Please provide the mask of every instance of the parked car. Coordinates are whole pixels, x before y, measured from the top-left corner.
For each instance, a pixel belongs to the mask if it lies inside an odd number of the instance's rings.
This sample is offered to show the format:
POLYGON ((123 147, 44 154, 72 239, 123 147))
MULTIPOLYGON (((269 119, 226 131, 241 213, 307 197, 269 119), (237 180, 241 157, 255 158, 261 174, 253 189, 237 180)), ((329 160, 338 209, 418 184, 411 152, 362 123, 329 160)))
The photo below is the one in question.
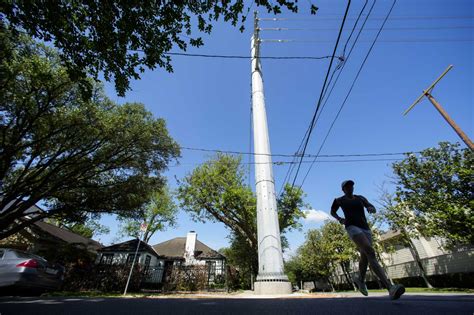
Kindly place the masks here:
POLYGON ((44 290, 56 290, 61 287, 64 277, 64 267, 58 264, 52 264, 42 257, 18 250, 6 248, 0 248, 0 288, 10 288, 44 290))

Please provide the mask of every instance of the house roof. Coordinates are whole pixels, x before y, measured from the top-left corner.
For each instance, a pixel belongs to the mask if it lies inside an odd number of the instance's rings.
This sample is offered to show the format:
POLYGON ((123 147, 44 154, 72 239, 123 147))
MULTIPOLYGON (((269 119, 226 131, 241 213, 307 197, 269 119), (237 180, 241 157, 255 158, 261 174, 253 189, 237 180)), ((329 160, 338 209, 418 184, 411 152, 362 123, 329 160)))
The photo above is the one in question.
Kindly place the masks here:
MULTIPOLYGON (((98 252, 135 252, 137 248, 138 244, 138 239, 133 239, 128 241, 116 244, 101 248, 98 252)), ((156 252, 151 246, 146 243, 142 241, 140 241, 139 252, 148 252, 153 254, 154 255, 159 257, 156 252)))
MULTIPOLYGON (((157 254, 163 257, 171 259, 184 259, 186 241, 186 237, 179 237, 154 245, 153 248, 157 254)), ((203 243, 196 239, 195 249, 195 253, 194 255, 196 259, 203 259, 207 258, 212 259, 226 259, 223 255, 212 249, 203 243)))
POLYGON ((396 237, 402 234, 401 233, 400 231, 392 230, 387 231, 387 232, 380 235, 380 241, 385 241, 396 237))
POLYGON ((100 243, 94 240, 85 237, 63 228, 61 228, 43 221, 39 221, 34 223, 34 227, 39 228, 43 232, 45 232, 67 243, 72 244, 81 244, 85 245, 88 249, 97 250, 103 246, 100 243))

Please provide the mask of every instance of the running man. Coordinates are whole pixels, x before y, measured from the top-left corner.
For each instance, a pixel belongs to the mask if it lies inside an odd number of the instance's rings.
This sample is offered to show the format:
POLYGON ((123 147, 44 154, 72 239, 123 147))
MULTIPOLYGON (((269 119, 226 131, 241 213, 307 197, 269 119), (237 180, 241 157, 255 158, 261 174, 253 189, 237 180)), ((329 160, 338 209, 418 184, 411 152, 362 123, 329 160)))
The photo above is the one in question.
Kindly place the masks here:
POLYGON ((372 246, 372 235, 365 216, 364 207, 370 213, 376 213, 375 207, 367 201, 365 197, 353 194, 354 188, 354 181, 350 180, 346 180, 340 184, 345 195, 335 199, 331 207, 331 215, 341 223, 345 225, 345 228, 351 239, 356 245, 360 253, 359 270, 359 277, 354 279, 355 284, 363 295, 367 296, 368 292, 365 282, 365 277, 368 265, 370 265, 371 270, 375 273, 385 287, 389 291, 389 295, 392 300, 398 299, 405 291, 404 286, 399 284, 391 285, 384 270, 377 261, 375 252, 372 246), (344 213, 344 218, 339 217, 337 212, 340 207, 344 213))

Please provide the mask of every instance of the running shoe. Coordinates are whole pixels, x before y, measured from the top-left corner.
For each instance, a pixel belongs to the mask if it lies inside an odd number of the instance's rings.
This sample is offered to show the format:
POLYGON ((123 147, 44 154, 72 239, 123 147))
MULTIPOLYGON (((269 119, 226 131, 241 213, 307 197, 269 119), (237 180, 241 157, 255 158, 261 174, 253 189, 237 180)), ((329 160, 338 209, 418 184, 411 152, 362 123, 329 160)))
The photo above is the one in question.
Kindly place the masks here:
POLYGON ((399 284, 395 284, 390 287, 389 292, 390 299, 393 300, 399 299, 401 295, 405 293, 405 288, 403 285, 399 284))
POLYGON ((368 291, 365 282, 360 279, 358 278, 360 277, 354 277, 354 282, 357 288, 364 296, 368 296, 368 291))

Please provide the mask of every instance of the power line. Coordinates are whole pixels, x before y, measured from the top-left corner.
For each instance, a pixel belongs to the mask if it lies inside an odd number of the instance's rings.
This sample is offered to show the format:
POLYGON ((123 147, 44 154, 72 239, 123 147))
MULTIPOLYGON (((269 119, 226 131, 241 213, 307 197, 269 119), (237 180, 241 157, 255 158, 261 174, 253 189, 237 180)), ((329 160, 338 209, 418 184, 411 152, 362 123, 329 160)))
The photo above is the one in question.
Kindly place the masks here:
MULTIPOLYGON (((388 158, 384 159, 358 159, 336 160, 319 160, 315 163, 347 163, 368 162, 378 162, 399 161, 403 161, 403 159, 391 159, 388 158)), ((242 165, 251 165, 268 164, 272 164, 278 166, 280 166, 288 164, 295 164, 300 162, 288 161, 274 161, 272 162, 241 162, 242 165)), ((174 165, 170 165, 169 167, 177 167, 185 165, 200 165, 203 163, 179 163, 174 165)), ((314 161, 310 161, 306 160, 301 163, 314 163, 314 161)))
MULTIPOLYGON (((342 56, 345 57, 345 53, 347 46, 350 41, 355 30, 357 26, 361 16, 366 7, 368 3, 368 0, 365 0, 365 2, 359 14, 349 35, 344 46, 342 56)), ((330 81, 329 84, 327 85, 330 85, 330 81)), ((374 3, 375 5, 375 0, 374 3)), ((368 18, 368 15, 367 16, 368 18)))
MULTIPOLYGON (((237 59, 251 59, 251 56, 241 55, 228 55, 206 54, 196 54, 184 53, 170 52, 168 53, 164 53, 164 55, 175 56, 198 57, 207 58, 237 59)), ((265 56, 262 57, 258 57, 261 59, 276 60, 317 60, 328 59, 333 56, 265 56)), ((143 52, 142 50, 132 50, 134 51, 143 52)))
MULTIPOLYGON (((345 58, 345 51, 348 44, 358 24, 359 20, 363 13, 367 5, 368 1, 366 0, 362 8, 359 13, 358 18, 354 24, 350 34, 348 37, 343 49, 342 58, 339 58, 340 60, 339 64, 336 67, 331 75, 329 82, 324 91, 323 95, 323 99, 325 98, 327 91, 327 87, 330 86, 334 76, 337 71, 340 70, 338 75, 334 84, 336 84, 337 81, 346 63, 349 58, 352 51, 360 35, 361 31, 360 31, 355 40, 350 51, 349 55, 345 58)), ((281 194, 287 182, 290 178, 292 174, 294 169, 294 165, 291 165, 288 170, 286 174, 282 185, 279 194, 281 194)), ((315 126, 317 119, 316 119, 313 124, 309 126, 298 148, 298 152, 300 150, 305 139, 309 132, 315 126)), ((369 12, 371 12, 376 0, 375 0, 369 12)), ((320 115, 324 107, 324 103, 319 113, 320 115)), ((368 17, 368 14, 362 27, 363 28, 368 17)), ((327 102, 327 98, 326 100, 325 104, 327 102)), ((293 159, 296 160, 296 157, 293 159)))
POLYGON ((315 124, 318 122, 327 103, 330 98, 335 87, 340 77, 344 70, 345 66, 347 63, 355 47, 356 43, 357 43, 362 32, 371 14, 376 3, 376 0, 374 0, 374 1, 371 6, 368 13, 365 17, 364 22, 362 25, 361 29, 360 29, 356 38, 353 43, 349 52, 336 79, 329 92, 329 93, 324 101, 324 102, 317 118, 316 119, 315 124))
POLYGON ((307 154, 303 155, 299 154, 270 154, 250 152, 229 150, 211 149, 188 147, 181 146, 180 149, 182 150, 197 151, 201 152, 224 153, 228 154, 249 155, 255 156, 259 155, 277 157, 306 157, 310 158, 313 157, 328 157, 332 158, 337 157, 358 157, 381 156, 392 156, 397 155, 418 154, 422 151, 404 152, 398 152, 376 153, 371 153, 349 154, 337 154, 323 155, 307 154))
MULTIPOLYGON (((327 85, 323 87, 323 91, 322 98, 324 99, 327 91, 327 87, 330 86, 334 76, 336 72, 344 67, 346 61, 344 56, 347 45, 350 40, 362 14, 368 2, 367 0, 366 1, 359 13, 358 18, 354 24, 353 28, 347 40, 343 50, 342 57, 338 58, 340 62, 338 64, 333 71, 327 85)), ((280 195, 292 175, 294 168, 294 163, 288 169, 282 184, 279 194, 280 195)), ((306 138, 312 131, 314 124, 310 124, 303 137, 297 150, 298 153, 301 149, 306 138)), ((293 161, 296 161, 298 157, 294 156, 293 161)))
MULTIPOLYGON (((314 122, 321 103, 326 84, 332 65, 342 33, 347 16, 350 7, 351 1, 349 0, 346 8, 339 32, 334 49, 332 55, 332 57, 326 75, 321 91, 315 112, 311 121, 310 124, 309 132, 307 133, 307 137, 302 150, 302 155, 304 155, 314 126, 314 122)), ((298 165, 294 179, 292 185, 293 188, 301 166, 302 156, 298 165)))
MULTIPOLYGON (((328 83, 324 88, 322 98, 324 99, 327 91, 327 87, 330 86, 336 72, 344 67, 346 61, 345 54, 346 48, 352 36, 354 31, 358 24, 360 18, 369 0, 366 0, 362 8, 359 13, 358 18, 354 24, 351 32, 347 39, 342 53, 342 57, 338 57, 339 61, 332 73, 328 83)), ((281 194, 287 182, 290 178, 293 172, 294 168, 294 163, 289 168, 285 176, 283 183, 279 192, 279 196, 281 194)), ((297 151, 298 152, 300 151, 306 138, 312 130, 314 124, 309 126, 302 139, 297 151)), ((297 157, 292 160, 296 161, 297 157)))
MULTIPOLYGON (((394 0, 392 5, 383 22, 378 32, 361 65, 343 102, 326 135, 316 155, 318 156, 322 149, 332 129, 348 98, 351 93, 354 86, 373 48, 379 36, 382 31, 384 26, 390 15, 395 5, 397 0, 394 0)), ((306 179, 314 164, 312 163, 309 168, 305 175, 301 184, 301 188, 302 187, 306 179)), ((314 163, 318 157, 315 157, 313 161, 314 163)))
MULTIPOLYGON (((440 42, 470 42, 474 41, 474 39, 454 39, 450 38, 430 39, 420 38, 422 39, 418 39, 390 39, 380 40, 377 42, 384 43, 408 43, 412 42, 417 43, 440 42)), ((262 42, 271 43, 332 43, 332 40, 311 40, 289 39, 261 39, 262 42)), ((360 42, 364 42, 369 43, 373 41, 366 39, 368 40, 360 40, 360 42)))
MULTIPOLYGON (((420 26, 418 27, 398 27, 384 28, 384 31, 389 31, 422 30, 440 30, 461 29, 474 29, 474 27, 472 26, 430 26, 426 27, 420 26)), ((276 27, 274 28, 259 28, 260 31, 334 31, 338 28, 292 28, 276 27)), ((378 31, 378 28, 365 28, 366 31, 378 31)), ((360 29, 355 29, 358 30, 360 29)))
MULTIPOLYGON (((442 20, 473 19, 474 16, 394 16, 390 19, 395 20, 442 20)), ((305 21, 328 20, 336 20, 340 19, 340 16, 317 16, 314 18, 259 18, 259 21, 270 21, 274 22, 277 21, 305 21)), ((384 20, 384 17, 373 17, 373 20, 384 20)), ((346 17, 350 20, 356 19, 356 17, 346 17)))

